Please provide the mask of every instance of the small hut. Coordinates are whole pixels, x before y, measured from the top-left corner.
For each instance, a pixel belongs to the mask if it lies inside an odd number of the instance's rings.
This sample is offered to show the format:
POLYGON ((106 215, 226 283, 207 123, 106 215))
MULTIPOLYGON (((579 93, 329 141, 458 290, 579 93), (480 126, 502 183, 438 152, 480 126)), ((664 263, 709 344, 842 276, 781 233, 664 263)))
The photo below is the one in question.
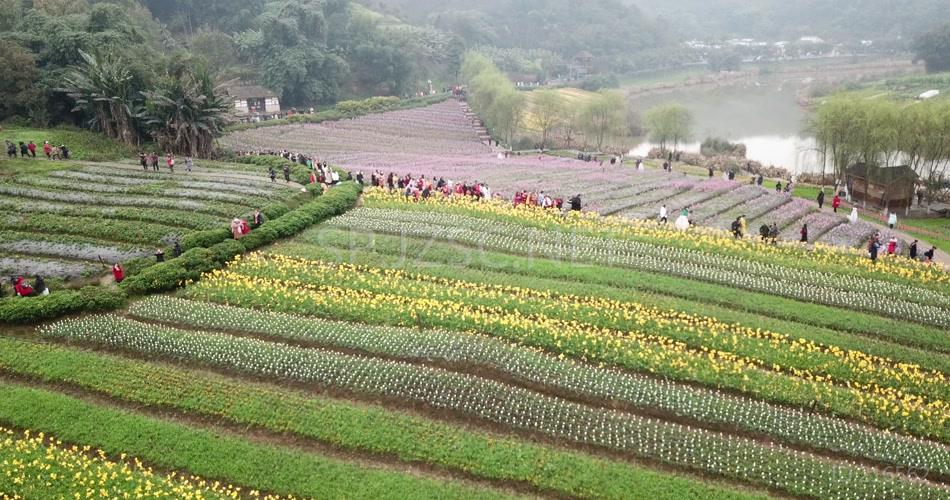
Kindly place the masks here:
POLYGON ((227 95, 233 100, 235 115, 244 122, 266 120, 279 117, 281 113, 280 103, 276 93, 260 86, 241 82, 237 82, 225 88, 227 95))
POLYGON ((886 208, 890 211, 909 210, 913 202, 918 175, 910 166, 881 167, 856 164, 846 170, 846 181, 853 201, 862 202, 882 210, 886 208))

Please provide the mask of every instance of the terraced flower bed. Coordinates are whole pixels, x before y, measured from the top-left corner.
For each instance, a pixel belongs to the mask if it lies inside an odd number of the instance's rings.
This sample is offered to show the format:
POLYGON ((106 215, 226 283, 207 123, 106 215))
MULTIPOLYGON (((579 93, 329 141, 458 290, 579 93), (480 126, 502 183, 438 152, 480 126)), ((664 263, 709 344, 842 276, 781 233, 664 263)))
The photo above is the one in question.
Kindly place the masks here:
POLYGON ((151 255, 160 247, 170 256, 172 246, 190 233, 227 227, 233 217, 249 218, 254 209, 281 205, 297 194, 296 190, 281 183, 272 183, 260 169, 256 177, 250 173, 233 174, 223 168, 213 170, 201 169, 194 172, 144 172, 134 166, 117 163, 65 163, 40 171, 19 168, 0 182, 0 235, 0 249, 15 254, 3 259, 3 275, 15 275, 72 278, 104 273, 111 264, 151 255))

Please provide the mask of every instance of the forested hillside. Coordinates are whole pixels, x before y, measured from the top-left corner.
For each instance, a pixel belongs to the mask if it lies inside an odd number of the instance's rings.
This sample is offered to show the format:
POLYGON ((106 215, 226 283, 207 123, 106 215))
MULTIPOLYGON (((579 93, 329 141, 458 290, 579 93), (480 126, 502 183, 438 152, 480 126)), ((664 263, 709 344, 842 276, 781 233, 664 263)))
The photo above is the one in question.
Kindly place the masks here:
MULTIPOLYGON (((129 119, 145 110, 145 94, 187 74, 218 83, 240 78, 275 90, 286 106, 313 106, 353 96, 413 94, 425 81, 453 74, 463 48, 451 46, 454 39, 433 29, 411 27, 395 19, 382 16, 346 0, 242 0, 209 0, 198 3, 187 0, 0 0, 0 63, 9 70, 0 79, 5 98, 0 107, 0 122, 17 116, 41 125, 70 121, 79 122, 92 116, 70 113, 78 102, 75 97, 84 93, 73 84, 109 81, 107 94, 129 119), (88 74, 89 65, 84 53, 95 58, 97 75, 88 74), (90 78, 73 78, 79 68, 90 78)), ((87 93, 89 106, 103 103, 87 93)))

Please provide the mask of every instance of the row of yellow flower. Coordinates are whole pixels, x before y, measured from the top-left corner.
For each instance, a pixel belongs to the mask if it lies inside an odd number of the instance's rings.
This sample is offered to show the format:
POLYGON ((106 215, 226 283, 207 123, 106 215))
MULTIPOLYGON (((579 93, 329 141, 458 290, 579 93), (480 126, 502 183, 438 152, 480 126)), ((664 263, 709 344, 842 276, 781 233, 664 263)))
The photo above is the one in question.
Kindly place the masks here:
POLYGON ((721 387, 728 387, 773 400, 801 405, 817 402, 818 407, 887 427, 904 429, 917 434, 945 438, 947 411, 942 401, 928 401, 920 397, 874 384, 838 386, 830 378, 804 372, 791 372, 778 366, 767 366, 757 360, 709 348, 692 349, 682 342, 637 331, 624 332, 538 315, 525 315, 518 312, 448 300, 417 298, 330 286, 319 286, 295 281, 246 276, 229 270, 218 270, 204 276, 199 284, 187 290, 192 298, 250 307, 259 307, 285 312, 375 323, 408 326, 440 327, 496 335, 524 345, 538 347, 573 357, 721 387))
POLYGON ((753 329, 734 323, 727 323, 714 318, 599 297, 556 293, 551 291, 463 281, 407 272, 400 270, 310 260, 278 254, 255 253, 238 260, 229 268, 237 273, 280 278, 294 277, 308 282, 350 288, 362 288, 407 296, 426 297, 442 296, 455 300, 502 300, 524 309, 533 305, 562 318, 571 311, 570 319, 595 319, 601 324, 608 321, 612 324, 634 324, 641 328, 648 326, 653 331, 673 330, 690 338, 718 343, 720 347, 731 350, 742 341, 746 345, 763 343, 744 340, 765 341, 761 349, 779 351, 808 360, 816 360, 819 354, 830 357, 835 369, 846 367, 851 373, 840 381, 845 382, 857 375, 865 382, 872 381, 912 391, 909 386, 923 387, 927 392, 942 394, 948 388, 944 373, 934 370, 925 370, 914 364, 904 363, 854 350, 846 350, 757 328, 753 329))
POLYGON ((18 432, 0 427, 0 497, 5 499, 36 498, 168 498, 184 499, 227 498, 277 498, 272 496, 262 497, 256 492, 242 493, 241 488, 172 473, 165 475, 155 473, 137 459, 123 454, 116 460, 110 459, 104 451, 87 446, 65 446, 62 442, 44 434, 28 431, 18 432))
POLYGON ((774 245, 764 244, 755 238, 735 239, 730 232, 709 227, 694 226, 687 232, 675 231, 670 225, 651 220, 634 220, 616 216, 602 216, 594 212, 571 212, 565 217, 560 211, 524 205, 516 207, 502 200, 479 201, 469 197, 433 197, 422 200, 415 200, 378 188, 370 188, 364 195, 367 206, 387 206, 401 208, 421 206, 427 209, 455 210, 475 216, 490 216, 541 227, 583 230, 599 236, 619 238, 641 238, 656 243, 738 253, 759 259, 765 256, 784 256, 807 260, 815 264, 829 268, 857 267, 871 273, 891 275, 922 282, 950 284, 950 273, 941 267, 904 259, 892 259, 873 262, 866 258, 864 250, 843 248, 816 243, 811 251, 795 243, 774 245))

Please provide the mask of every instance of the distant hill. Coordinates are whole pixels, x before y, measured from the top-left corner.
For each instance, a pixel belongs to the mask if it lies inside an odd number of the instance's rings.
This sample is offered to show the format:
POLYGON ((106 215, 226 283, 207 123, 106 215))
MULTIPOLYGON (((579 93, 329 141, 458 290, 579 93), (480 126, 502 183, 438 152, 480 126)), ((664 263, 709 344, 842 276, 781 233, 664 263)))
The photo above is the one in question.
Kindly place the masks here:
POLYGON ((698 38, 723 37, 746 37, 768 39, 796 39, 802 36, 817 36, 835 41, 910 39, 948 19, 950 6, 946 0, 863 0, 859 1, 819 0, 624 0, 627 4, 636 6, 651 18, 662 17, 661 24, 683 37, 698 38))

